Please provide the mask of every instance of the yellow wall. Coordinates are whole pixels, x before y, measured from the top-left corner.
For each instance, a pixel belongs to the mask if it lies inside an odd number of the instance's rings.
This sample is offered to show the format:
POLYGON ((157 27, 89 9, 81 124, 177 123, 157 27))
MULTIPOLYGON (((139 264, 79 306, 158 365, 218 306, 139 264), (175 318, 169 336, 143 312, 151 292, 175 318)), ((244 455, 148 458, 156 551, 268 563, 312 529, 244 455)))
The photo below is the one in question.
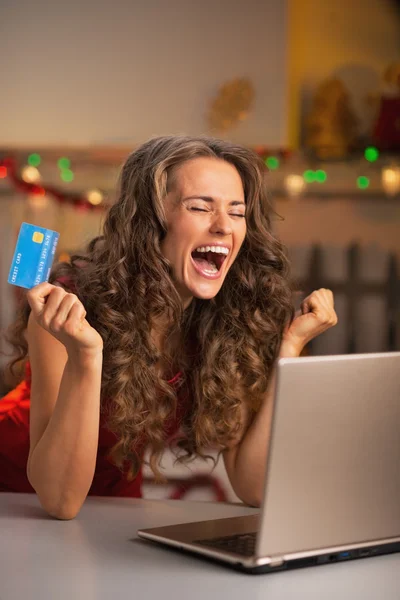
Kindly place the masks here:
POLYGON ((400 61, 400 15, 390 0, 289 0, 289 53, 289 144, 295 148, 298 144, 300 131, 301 103, 306 105, 316 85, 323 79, 334 73, 343 71, 345 77, 352 84, 359 103, 365 102, 365 94, 368 88, 379 85, 382 72, 389 63, 395 60, 400 61), (352 78, 351 68, 355 74, 352 78))

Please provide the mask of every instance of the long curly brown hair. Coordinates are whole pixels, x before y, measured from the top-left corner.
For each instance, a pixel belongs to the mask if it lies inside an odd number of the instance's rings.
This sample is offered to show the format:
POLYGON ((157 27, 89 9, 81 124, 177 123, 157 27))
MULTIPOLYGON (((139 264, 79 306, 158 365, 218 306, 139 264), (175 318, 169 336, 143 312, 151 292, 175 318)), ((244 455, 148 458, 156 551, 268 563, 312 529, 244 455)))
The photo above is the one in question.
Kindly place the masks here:
MULTIPOLYGON (((110 208, 104 224, 103 235, 92 240, 83 254, 73 255, 71 264, 61 263, 52 271, 50 282, 67 275, 87 311, 87 319, 105 341, 102 380, 102 411, 106 413, 108 426, 119 438, 111 453, 121 468, 127 460, 132 477, 137 473, 143 458, 139 449, 145 439, 150 451, 150 464, 156 476, 160 478, 159 461, 166 444, 166 423, 174 419, 182 390, 178 390, 159 375, 156 365, 160 359, 184 374, 182 385, 190 404, 182 423, 182 436, 177 444, 184 452, 180 454, 180 460, 191 458, 213 448, 220 451, 228 446, 239 427, 242 402, 255 412, 266 392, 273 364, 277 356, 284 327, 293 317, 292 289, 287 258, 283 247, 271 231, 271 209, 267 189, 267 170, 261 158, 248 149, 222 140, 200 137, 166 136, 150 140, 131 154, 122 168, 118 199, 110 208), (233 165, 241 176, 245 194, 247 232, 243 245, 218 294, 210 300, 194 299, 185 311, 173 281, 171 266, 160 250, 160 244, 166 233, 166 220, 163 203, 173 171, 184 162, 198 157, 212 157, 226 161, 233 165), (150 336, 154 320, 166 315, 171 323, 163 352, 158 350, 150 336), (173 337, 180 342, 173 348, 167 341, 173 337)), ((30 308, 25 302, 9 337, 17 354, 10 367, 27 357, 28 350, 24 335, 30 308)))

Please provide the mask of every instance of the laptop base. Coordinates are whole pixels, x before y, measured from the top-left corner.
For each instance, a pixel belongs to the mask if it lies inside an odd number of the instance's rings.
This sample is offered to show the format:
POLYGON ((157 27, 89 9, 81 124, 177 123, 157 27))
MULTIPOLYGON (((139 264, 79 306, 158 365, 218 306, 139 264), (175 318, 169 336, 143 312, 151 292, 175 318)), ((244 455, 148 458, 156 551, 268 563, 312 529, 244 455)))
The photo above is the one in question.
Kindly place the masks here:
POLYGON ((228 563, 223 563, 229 566, 233 566, 237 570, 250 574, 258 574, 271 573, 312 566, 318 566, 358 559, 366 558, 375 556, 384 555, 400 552, 400 541, 387 544, 365 548, 352 550, 348 551, 296 559, 292 559, 279 566, 273 567, 269 565, 262 565, 254 567, 249 567, 239 564, 232 565, 228 563))

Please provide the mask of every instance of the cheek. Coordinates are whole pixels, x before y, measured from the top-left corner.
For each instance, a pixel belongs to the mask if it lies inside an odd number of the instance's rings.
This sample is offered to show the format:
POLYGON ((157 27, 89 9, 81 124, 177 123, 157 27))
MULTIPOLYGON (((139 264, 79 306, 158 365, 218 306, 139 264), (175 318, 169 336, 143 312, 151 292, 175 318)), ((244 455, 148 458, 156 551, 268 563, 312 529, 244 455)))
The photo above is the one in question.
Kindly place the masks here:
POLYGON ((168 245, 173 251, 180 252, 185 249, 191 248, 194 241, 199 234, 199 228, 193 220, 184 216, 176 220, 171 228, 168 229, 167 238, 168 236, 168 245))
POLYGON ((236 261, 244 242, 246 238, 246 231, 245 228, 243 232, 242 230, 236 237, 236 245, 234 257, 234 261, 236 261))
POLYGON ((239 251, 244 242, 246 238, 247 228, 246 223, 244 223, 243 226, 237 236, 239 241, 238 250, 239 251))
POLYGON ((163 255, 174 263, 176 263, 178 257, 182 255, 183 250, 185 246, 186 240, 189 236, 188 237, 187 227, 180 227, 180 223, 175 221, 172 225, 168 225, 168 229, 166 234, 160 245, 163 255))

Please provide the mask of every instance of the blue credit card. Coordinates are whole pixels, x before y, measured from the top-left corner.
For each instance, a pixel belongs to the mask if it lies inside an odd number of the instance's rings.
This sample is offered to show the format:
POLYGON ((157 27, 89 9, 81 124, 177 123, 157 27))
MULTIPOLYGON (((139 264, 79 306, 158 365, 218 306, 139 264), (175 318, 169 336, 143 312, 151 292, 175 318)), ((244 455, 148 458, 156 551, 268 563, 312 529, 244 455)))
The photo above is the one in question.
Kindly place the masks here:
POLYGON ((43 282, 48 281, 59 237, 59 233, 45 228, 26 223, 22 223, 19 233, 13 258, 8 278, 8 283, 25 288, 29 289, 43 282))

